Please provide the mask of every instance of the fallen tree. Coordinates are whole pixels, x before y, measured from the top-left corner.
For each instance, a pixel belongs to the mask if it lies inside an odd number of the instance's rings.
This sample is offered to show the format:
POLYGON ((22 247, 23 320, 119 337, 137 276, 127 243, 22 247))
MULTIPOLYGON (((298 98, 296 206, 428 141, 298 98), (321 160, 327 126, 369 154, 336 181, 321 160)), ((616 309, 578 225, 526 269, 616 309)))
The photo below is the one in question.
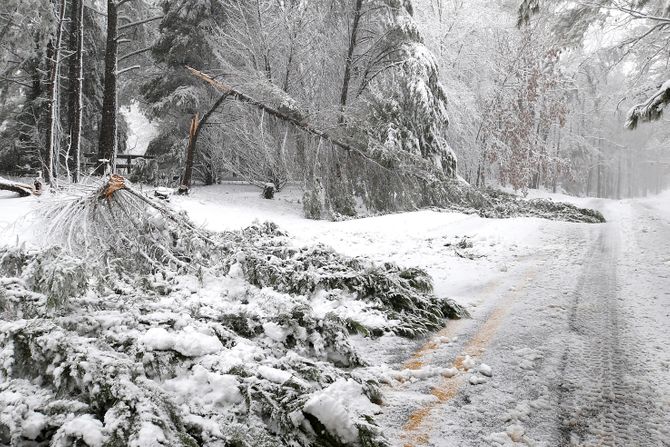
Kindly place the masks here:
POLYGON ((309 123, 304 113, 297 108, 290 97, 282 97, 281 106, 275 107, 257 99, 205 73, 187 66, 190 73, 212 86, 224 95, 215 103, 216 108, 228 97, 250 105, 306 133, 317 137, 350 154, 356 154, 369 163, 360 163, 360 159, 345 157, 336 162, 336 172, 329 174, 339 181, 327 193, 319 195, 318 190, 307 191, 303 201, 306 217, 313 218, 355 216, 356 212, 345 198, 338 205, 336 196, 346 189, 361 199, 368 211, 375 213, 391 213, 431 207, 476 214, 492 218, 523 217, 538 217, 575 222, 604 223, 604 217, 597 211, 579 208, 573 205, 541 199, 527 200, 493 190, 480 190, 457 178, 453 177, 424 157, 402 150, 389 150, 367 135, 368 147, 362 148, 324 131, 309 123), (343 177, 351 178, 348 184, 340 182, 343 177))
POLYGON ((279 110, 253 98, 246 94, 200 71, 188 66, 186 67, 193 75, 206 82, 222 93, 226 94, 239 101, 249 104, 262 110, 274 117, 289 123, 303 131, 321 138, 326 141, 331 143, 340 148, 350 152, 361 153, 361 151, 350 144, 343 141, 324 131, 318 129, 306 121, 304 114, 294 109, 284 112, 279 110))
POLYGON ((14 182, 4 178, 0 177, 0 190, 10 191, 19 194, 20 197, 26 197, 34 194, 35 190, 33 186, 25 184, 14 182))

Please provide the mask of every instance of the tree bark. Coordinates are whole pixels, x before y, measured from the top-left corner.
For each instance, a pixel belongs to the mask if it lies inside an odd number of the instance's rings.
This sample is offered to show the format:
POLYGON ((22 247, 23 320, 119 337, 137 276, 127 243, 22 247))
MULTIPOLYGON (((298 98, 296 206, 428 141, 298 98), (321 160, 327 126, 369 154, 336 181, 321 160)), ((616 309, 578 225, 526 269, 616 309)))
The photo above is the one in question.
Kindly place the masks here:
MULTIPOLYGON (((112 170, 115 171, 115 166, 118 143, 117 126, 117 66, 118 44, 117 33, 118 11, 118 6, 114 0, 107 0, 107 33, 105 59, 105 67, 103 101, 102 114, 100 129, 98 151, 98 158, 108 160, 112 170)), ((102 164, 96 168, 96 174, 103 174, 106 166, 102 164)))
POLYGON ((73 53, 69 66, 70 95, 69 100, 69 130, 70 144, 68 152, 72 158, 72 178, 73 182, 79 182, 81 162, 80 160, 81 148, 82 115, 83 67, 83 40, 84 36, 83 21, 83 0, 73 0, 70 13, 70 49, 73 53))

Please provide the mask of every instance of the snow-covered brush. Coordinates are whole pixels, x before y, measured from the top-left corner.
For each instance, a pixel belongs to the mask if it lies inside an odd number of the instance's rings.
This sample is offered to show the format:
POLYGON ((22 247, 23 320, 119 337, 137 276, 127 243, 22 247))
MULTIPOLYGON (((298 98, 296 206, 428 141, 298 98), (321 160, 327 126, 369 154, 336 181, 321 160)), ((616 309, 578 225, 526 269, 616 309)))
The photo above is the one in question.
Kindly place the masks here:
POLYGON ((66 252, 112 269, 118 262, 126 266, 126 271, 147 272, 164 270, 193 272, 212 265, 212 259, 224 248, 203 231, 197 228, 183 215, 176 212, 158 200, 152 198, 135 189, 124 177, 114 174, 103 181, 85 185, 79 184, 66 186, 63 192, 40 211, 46 222, 43 234, 45 245, 60 245, 66 252))

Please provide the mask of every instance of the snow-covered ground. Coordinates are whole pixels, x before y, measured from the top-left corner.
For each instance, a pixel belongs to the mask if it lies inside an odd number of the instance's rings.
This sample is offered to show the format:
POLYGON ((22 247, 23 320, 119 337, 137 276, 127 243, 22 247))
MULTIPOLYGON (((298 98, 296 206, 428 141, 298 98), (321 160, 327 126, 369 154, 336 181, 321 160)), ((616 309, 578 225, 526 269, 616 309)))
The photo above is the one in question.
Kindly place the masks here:
POLYGON ((274 201, 261 198, 257 187, 246 185, 218 185, 213 187, 195 188, 190 198, 174 197, 173 201, 176 207, 186 210, 195 222, 214 231, 241 229, 257 221, 272 220, 291 235, 296 245, 325 244, 346 255, 353 256, 367 256, 378 262, 392 261, 404 266, 421 266, 433 276, 437 295, 453 297, 464 305, 478 305, 467 291, 474 283, 485 283, 493 278, 505 276, 508 269, 537 250, 550 250, 553 246, 543 234, 565 224, 535 218, 485 219, 478 216, 452 212, 423 211, 411 212, 335 222, 307 220, 303 216, 299 191, 293 189, 280 193, 274 201), (464 240, 471 242, 473 247, 464 249, 457 248, 457 244, 464 240), (458 253, 466 257, 470 254, 474 259, 461 258, 458 253))
MULTIPOLYGON (((191 197, 172 197, 173 206, 187 211, 194 221, 213 231, 242 229, 255 221, 273 221, 290 234, 294 246, 326 244, 342 254, 425 268, 434 279, 436 295, 451 297, 469 309, 473 319, 452 321, 440 332, 419 342, 390 335, 372 340, 358 335, 353 340, 372 374, 386 384, 378 422, 396 446, 430 445, 449 446, 509 445, 519 441, 530 445, 668 445, 670 421, 670 331, 670 273, 670 193, 648 199, 615 201, 587 199, 568 199, 582 206, 595 206, 610 220, 604 225, 564 223, 532 218, 488 219, 452 212, 421 211, 338 222, 304 220, 298 191, 289 189, 272 200, 262 199, 257 188, 240 184, 195 188, 191 197)), ((0 244, 33 238, 24 231, 31 219, 29 212, 39 199, 13 199, 0 191, 0 244)), ((315 394, 308 403, 309 409, 344 439, 352 436, 345 415, 328 411, 345 408, 327 400, 335 393, 355 400, 361 394, 354 382, 336 382, 332 393, 315 394)), ((217 340, 203 340, 202 346, 183 345, 187 337, 157 331, 146 337, 147 346, 170 344, 176 350, 206 349, 217 340)), ((194 380, 170 383, 176 393, 208 396, 216 391, 192 389, 194 383, 211 384, 204 371, 193 371, 194 380)), ((270 368, 264 373, 273 380, 284 381, 280 371, 270 368)), ((213 399, 236 399, 217 395, 213 399)))

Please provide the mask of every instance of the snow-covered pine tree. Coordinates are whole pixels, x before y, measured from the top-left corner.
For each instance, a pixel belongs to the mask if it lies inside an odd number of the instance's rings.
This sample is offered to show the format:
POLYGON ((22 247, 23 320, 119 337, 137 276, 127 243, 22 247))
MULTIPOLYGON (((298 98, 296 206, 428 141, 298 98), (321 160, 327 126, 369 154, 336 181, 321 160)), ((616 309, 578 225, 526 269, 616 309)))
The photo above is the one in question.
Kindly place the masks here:
POLYGON ((343 158, 334 155, 324 178, 326 197, 336 212, 347 214, 348 209, 341 209, 341 205, 350 206, 351 201, 340 195, 348 190, 360 198, 369 209, 378 211, 404 209, 430 204, 446 199, 426 185, 454 177, 456 173, 456 159, 445 139, 448 122, 445 91, 439 81, 438 66, 434 57, 426 47, 412 15, 413 8, 410 1, 377 0, 363 1, 358 12, 359 3, 355 3, 352 21, 361 20, 357 25, 373 36, 356 42, 353 25, 349 41, 350 45, 345 62, 345 85, 350 92, 346 104, 342 104, 345 116, 342 132, 352 137, 358 146, 364 148, 378 163, 361 163, 354 154, 343 158))

